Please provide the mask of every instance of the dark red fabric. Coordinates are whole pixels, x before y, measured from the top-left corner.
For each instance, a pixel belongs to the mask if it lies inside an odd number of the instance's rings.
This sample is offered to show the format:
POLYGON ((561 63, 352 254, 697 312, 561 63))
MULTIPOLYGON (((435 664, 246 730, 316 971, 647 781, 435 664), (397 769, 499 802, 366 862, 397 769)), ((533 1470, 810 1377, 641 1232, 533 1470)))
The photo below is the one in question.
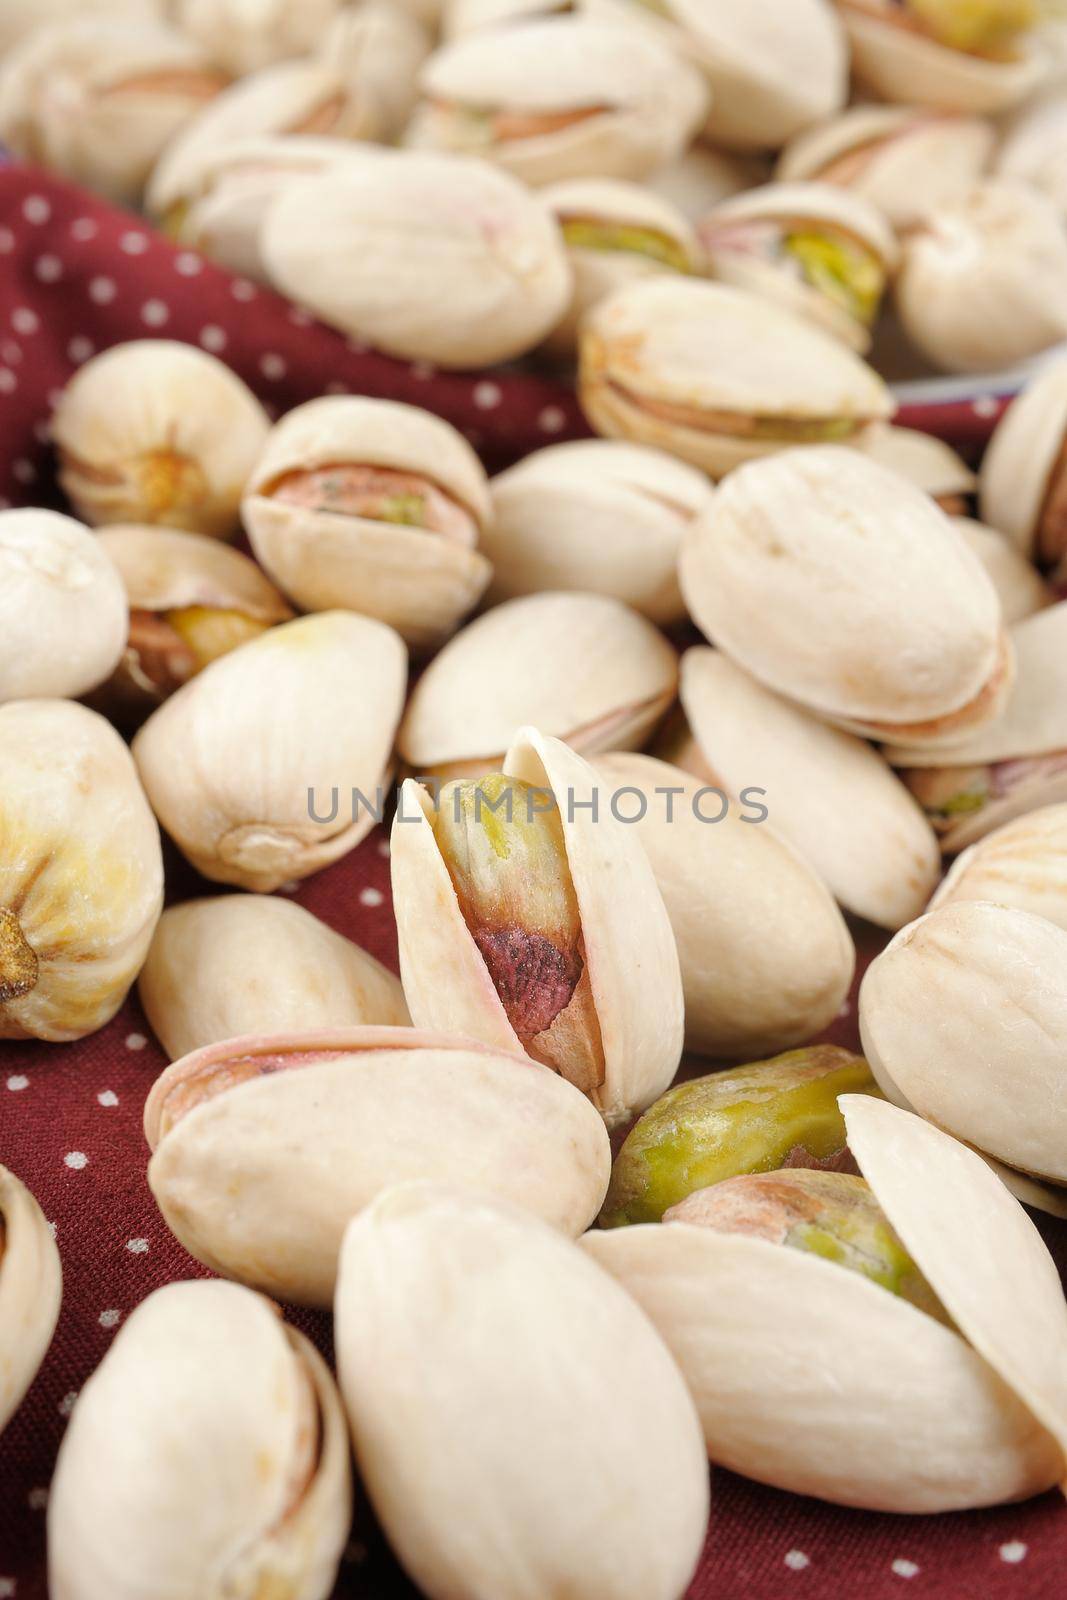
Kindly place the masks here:
MULTIPOLYGON (((93 349, 149 334, 200 341, 205 327, 223 330, 222 354, 278 411, 321 393, 332 384, 428 405, 474 435, 489 465, 498 466, 554 438, 578 436, 585 430, 572 395, 535 375, 436 375, 354 349, 265 290, 240 286, 214 267, 157 239, 140 223, 38 173, 0 170, 0 493, 17 505, 54 498, 47 438, 48 396, 93 349)), ((109 1027, 83 1043, 62 1047, 0 1043, 0 1160, 30 1184, 55 1228, 65 1274, 64 1308, 52 1350, 28 1398, 0 1440, 0 1600, 45 1600, 44 1514, 51 1471, 73 1397, 103 1355, 122 1320, 151 1290, 172 1279, 205 1274, 170 1237, 147 1190, 141 1114, 148 1087, 166 1062, 133 998, 109 1027)), ((906 1519, 846 1512, 766 1489, 718 1471, 708 1546, 689 1600, 888 1600, 904 1594, 952 1600, 1056 1600, 1064 1594, 1067 1526, 1059 1496, 983 1513, 931 1519, 906 1519)), ((396 967, 385 841, 377 832, 351 856, 300 887, 296 899, 396 967)), ((362 1501, 337 1590, 338 1600, 396 1600, 415 1593, 396 1568, 362 1501)), ((205 890, 170 851, 167 883, 174 899, 205 890)), ((329 1319, 296 1311, 292 1317, 329 1353, 329 1319)), ((831 1036, 856 1047, 855 995, 831 1036)), ((1044 1221, 1041 1228, 1063 1264, 1067 1257, 1067 1229, 1044 1221)), ((865 959, 879 946, 873 929, 856 931, 865 959)))

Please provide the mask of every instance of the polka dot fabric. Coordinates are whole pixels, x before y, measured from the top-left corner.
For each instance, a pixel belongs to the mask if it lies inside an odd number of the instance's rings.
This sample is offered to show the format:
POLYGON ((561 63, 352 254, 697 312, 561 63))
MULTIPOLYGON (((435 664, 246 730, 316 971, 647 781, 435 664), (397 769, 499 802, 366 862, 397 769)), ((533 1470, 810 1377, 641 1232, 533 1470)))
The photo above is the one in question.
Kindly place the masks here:
MULTIPOLYGON (((583 429, 572 395, 550 384, 516 374, 443 375, 360 351, 262 289, 233 280, 188 252, 173 250, 137 221, 38 174, 7 168, 0 176, 0 493, 13 503, 48 502, 55 494, 46 428, 52 393, 93 350, 156 330, 218 352, 279 412, 324 391, 391 395, 427 405, 475 435, 490 466, 501 466, 547 440, 579 436, 583 429)), ((171 1239, 147 1190, 142 1113, 146 1093, 166 1061, 133 997, 107 1029, 80 1044, 48 1047, 0 1042, 0 1160, 29 1181, 55 1231, 64 1266, 64 1302, 57 1334, 44 1369, 0 1441, 0 1600, 46 1600, 44 1536, 48 1488, 60 1440, 79 1391, 131 1311, 150 1291, 173 1279, 207 1274, 171 1239)), ((845 1512, 716 1472, 711 1535, 688 1600, 889 1600, 902 1595, 954 1600, 1060 1600, 1067 1554, 1067 1522, 1059 1496, 969 1516, 910 1519, 845 1512)), ((347 858, 307 882, 284 892, 396 969, 396 942, 389 895, 388 843, 379 831, 347 858)), ((334 1600, 412 1600, 416 1593, 399 1572, 361 1499, 334 1600)), ((167 848, 167 880, 172 900, 211 891, 167 848)), ((330 1355, 329 1319, 296 1310, 291 1317, 330 1355)), ((856 1048, 855 991, 831 1032, 834 1041, 856 1048)), ((1067 1227, 1040 1222, 1061 1267, 1067 1265, 1067 1227)), ((862 966, 879 946, 873 930, 858 929, 862 966)))

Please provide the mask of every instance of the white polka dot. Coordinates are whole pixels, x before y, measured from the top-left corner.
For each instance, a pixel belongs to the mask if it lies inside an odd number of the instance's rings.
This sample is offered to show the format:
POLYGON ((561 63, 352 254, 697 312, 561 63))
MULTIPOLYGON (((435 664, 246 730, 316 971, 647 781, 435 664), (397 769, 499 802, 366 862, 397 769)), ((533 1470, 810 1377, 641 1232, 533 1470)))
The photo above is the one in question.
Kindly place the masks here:
POLYGON ((411 373, 414 378, 420 381, 428 381, 435 377, 436 373, 436 369, 431 363, 424 361, 417 361, 412 364, 411 369, 411 373))
POLYGON ((69 342, 67 349, 68 358, 75 364, 80 364, 91 358, 95 352, 95 346, 91 340, 83 336, 77 336, 69 342))
POLYGON ((48 1502, 48 1489, 44 1486, 31 1489, 27 1497, 27 1505, 31 1511, 40 1511, 46 1509, 48 1502))
POLYGON ((11 319, 12 326, 16 332, 22 335, 33 335, 40 329, 40 320, 36 313, 28 307, 18 307, 12 312, 11 319))
POLYGON ((24 458, 19 458, 12 464, 12 473, 16 481, 24 485, 29 485, 35 482, 38 476, 36 468, 32 462, 24 458))
POLYGON ((381 906, 384 901, 384 896, 380 890, 369 887, 360 891, 359 898, 361 904, 367 907, 375 908, 381 906))
POLYGON ((64 1157, 64 1163, 69 1169, 77 1171, 83 1170, 88 1165, 88 1158, 83 1152, 77 1151, 73 1151, 67 1153, 64 1157))
POLYGON ((100 305, 105 305, 115 301, 117 294, 117 286, 113 279, 103 276, 93 278, 89 286, 89 295, 93 302, 100 305))
POLYGON ((143 1254, 148 1252, 149 1248, 149 1240, 142 1238, 132 1238, 127 1243, 126 1248, 130 1253, 137 1254, 143 1254))
POLYGON ((55 410, 62 401, 64 397, 64 391, 61 389, 53 389, 49 391, 47 398, 50 409, 55 410))
POLYGON ((850 1001, 846 999, 842 1004, 837 1014, 839 1018, 848 1018, 851 1014, 851 1005, 850 1001))
POLYGON ((497 383, 485 381, 476 384, 473 393, 474 404, 480 409, 488 410, 499 406, 503 397, 501 388, 497 383))
POLYGON ((8 368, 0 368, 0 392, 10 394, 14 392, 17 388, 17 380, 15 374, 8 368))
POLYGON ((355 337, 350 337, 345 339, 345 345, 349 352, 358 355, 366 354, 369 348, 368 344, 364 341, 355 337))
POLYGON ((78 1398, 78 1391, 69 1391, 62 1399, 59 1403, 57 1409, 61 1417, 70 1417, 78 1398))
POLYGON ((257 292, 255 285, 246 279, 236 279, 231 286, 231 292, 234 299, 240 302, 247 303, 256 298, 257 292))
POLYGON ((326 394, 333 396, 343 396, 349 394, 349 386, 344 382, 340 380, 333 380, 326 385, 326 394))
POLYGON ((282 357, 274 353, 267 353, 261 359, 259 364, 260 370, 265 377, 272 381, 279 381, 286 376, 288 369, 287 364, 282 357))
POLYGON ((0 253, 8 254, 13 251, 15 244, 15 236, 12 230, 6 226, 0 229, 0 253))
POLYGON ((199 275, 203 270, 203 260, 199 255, 193 252, 186 251, 179 254, 175 259, 174 265, 177 272, 182 276, 191 277, 199 275))
POLYGON ((547 406, 541 412, 538 419, 539 426, 543 432, 553 434, 561 432, 566 424, 566 416, 562 409, 556 406, 547 406))
POLYGON ((84 242, 94 239, 99 231, 97 222, 92 217, 84 217, 75 220, 71 225, 70 230, 71 237, 77 241, 84 242))
POLYGON ((98 1318, 99 1325, 106 1329, 112 1329, 119 1323, 121 1316, 121 1312, 116 1309, 108 1309, 101 1312, 98 1318))
POLYGON ((129 232, 122 236, 119 242, 120 248, 123 252, 132 256, 141 255, 147 251, 149 246, 147 237, 143 233, 129 232))
POLYGON ((309 313, 298 307, 295 306, 289 309, 288 318, 291 324, 299 328, 307 328, 313 325, 313 318, 309 313))
POLYGON ((1019 1564, 1024 1560, 1028 1552, 1028 1547, 1026 1543, 1019 1541, 1011 1541, 1001 1545, 998 1552, 1001 1560, 1009 1564, 1019 1564))
POLYGON ((128 1050, 137 1052, 142 1050, 146 1047, 147 1039, 144 1035, 138 1032, 132 1032, 126 1038, 125 1043, 128 1050))
POLYGON ((784 1563, 791 1571, 802 1571, 810 1565, 810 1558, 800 1550, 792 1549, 784 1556, 784 1563))
POLYGON ((51 218, 52 210, 50 203, 44 196, 34 195, 29 197, 24 201, 22 209, 25 219, 31 223, 37 225, 43 224, 51 218))
POLYGON ((52 431, 50 422, 46 419, 35 423, 33 427, 33 434, 39 444, 46 446, 51 442, 52 436, 52 431))
POLYGON ((16 1593, 16 1580, 11 1578, 0 1578, 0 1600, 12 1600, 16 1593))
POLYGON ((40 282, 48 284, 57 282, 63 277, 63 265, 59 257, 52 255, 43 255, 37 259, 34 269, 35 275, 40 282))
POLYGON ((99 1093, 96 1098, 100 1106, 106 1108, 111 1108, 116 1107, 119 1103, 119 1099, 115 1092, 110 1090, 106 1090, 99 1093))
POLYGON ((974 401, 972 407, 974 414, 982 418, 988 418, 996 415, 1000 406, 995 396, 981 396, 974 401))
POLYGON ((29 1087, 29 1079, 23 1075, 13 1075, 7 1078, 6 1086, 9 1091, 14 1092, 19 1092, 23 1091, 29 1087))
POLYGON ((225 331, 216 325, 207 325, 200 331, 199 342, 205 350, 216 353, 225 349, 228 341, 225 331))
POLYGON ((152 299, 145 303, 141 312, 142 319, 146 325, 156 328, 164 326, 170 320, 170 310, 164 302, 158 299, 152 299))
POLYGON ((920 1570, 919 1566, 912 1561, 905 1559, 895 1559, 891 1565, 891 1569, 894 1574, 905 1579, 909 1579, 917 1575, 920 1570))
POLYGON ((378 852, 380 856, 386 859, 390 859, 391 849, 389 838, 383 838, 378 844, 378 852))

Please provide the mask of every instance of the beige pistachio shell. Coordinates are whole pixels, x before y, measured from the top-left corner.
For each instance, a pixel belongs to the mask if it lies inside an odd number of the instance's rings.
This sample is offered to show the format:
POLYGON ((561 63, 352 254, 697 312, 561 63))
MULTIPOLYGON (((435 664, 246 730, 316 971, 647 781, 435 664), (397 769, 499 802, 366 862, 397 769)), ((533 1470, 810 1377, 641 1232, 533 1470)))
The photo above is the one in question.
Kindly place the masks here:
POLYGON ((13 1173, 0 1165, 0 1435, 15 1412, 38 1372, 54 1333, 63 1290, 60 1259, 51 1230, 34 1197, 13 1173))
POLYGON ((1054 91, 1023 105, 1008 123, 995 162, 997 176, 1032 185, 1047 194, 1062 213, 1067 212, 1067 105, 1061 85, 1054 91))
POLYGON ((147 525, 132 524, 102 527, 94 540, 119 571, 129 608, 161 611, 193 607, 233 609, 268 624, 287 620, 293 615, 280 594, 251 559, 231 547, 201 535, 147 525))
POLYGON ((172 9, 178 25, 207 52, 211 59, 235 77, 252 73, 271 64, 309 54, 319 46, 323 34, 340 9, 343 0, 302 0, 295 6, 288 0, 175 0, 172 9))
POLYGON ((581 332, 579 394, 585 413, 597 433, 664 448, 719 478, 742 462, 777 451, 799 439, 844 438, 860 431, 867 422, 890 417, 894 405, 881 379, 857 357, 829 336, 783 308, 734 287, 671 277, 654 278, 617 291, 591 311, 581 332))
POLYGON ((958 857, 931 902, 931 911, 955 902, 983 901, 1009 906, 1046 918, 1067 931, 1067 802, 1034 811, 999 828, 958 857))
POLYGON ((525 596, 492 608, 458 633, 424 671, 411 695, 398 737, 399 755, 418 775, 480 773, 497 768, 518 727, 530 722, 582 753, 641 746, 671 705, 677 690, 677 656, 672 646, 646 619, 614 599, 598 594, 551 592, 525 596))
POLYGON ((1022 34, 1008 59, 996 59, 948 47, 920 31, 900 24, 900 9, 890 0, 838 0, 838 8, 848 35, 853 71, 862 84, 886 101, 983 115, 1004 111, 1032 94, 1041 85, 1048 68, 1047 59, 1034 40, 1022 34))
POLYGON ((766 174, 760 161, 726 153, 701 144, 695 144, 681 156, 645 180, 645 187, 678 209, 693 223, 697 222, 711 209, 725 199, 765 179, 766 174))
POLYGON ((292 901, 276 897, 239 894, 188 902, 164 911, 138 982, 138 995, 149 1022, 172 1062, 203 1047, 242 1036, 288 1034, 305 1030, 365 1025, 406 1026, 410 1020, 399 981, 371 955, 292 901))
POLYGON ((1055 603, 1055 595, 1036 569, 1010 540, 997 530, 969 518, 955 516, 954 523, 973 552, 983 564, 998 593, 1005 623, 1011 627, 1055 603))
POLYGON ((460 37, 431 55, 420 76, 421 102, 408 129, 407 141, 418 147, 486 157, 532 186, 586 176, 639 179, 680 155, 700 127, 709 99, 700 74, 665 44, 642 33, 579 17, 522 20, 507 28, 481 30, 460 37))
POLYGON ((127 611, 122 581, 111 559, 90 532, 75 520, 42 509, 0 512, 0 702, 37 696, 78 697, 102 682, 117 665, 126 643, 127 611))
POLYGON ((396 402, 355 397, 318 398, 288 413, 273 431, 248 483, 242 515, 257 559, 304 611, 347 607, 394 626, 409 644, 423 650, 441 642, 480 598, 490 577, 490 562, 473 544, 489 523, 490 503, 484 470, 467 441, 450 424, 428 412, 396 402), (322 469, 370 466, 405 475, 444 493, 468 525, 464 538, 422 526, 309 507, 274 498, 273 491, 288 475, 322 469))
POLYGON ((577 1089, 520 1053, 489 1048, 470 1039, 400 1028, 348 1028, 233 1040, 200 1050, 171 1066, 156 1082, 145 1106, 146 1135, 153 1150, 148 1183, 171 1230, 192 1254, 214 1270, 289 1301, 327 1307, 332 1301, 339 1249, 346 1224, 387 1186, 420 1176, 455 1182, 522 1206, 573 1237, 590 1225, 604 1198, 610 1171, 610 1145, 601 1119, 577 1089))
POLYGON ((417 76, 432 47, 430 35, 416 18, 392 0, 364 0, 359 6, 343 8, 321 44, 321 57, 344 76, 352 103, 358 105, 377 139, 391 140, 400 134, 417 99, 417 76))
POLYGON ((565 13, 573 9, 571 0, 445 0, 442 28, 444 39, 450 39, 481 28, 497 26, 535 17, 565 13))
POLYGON ((301 1600, 328 1600, 352 1519, 352 1489, 344 1415, 333 1377, 309 1341, 283 1321, 269 1301, 231 1284, 201 1281, 170 1284, 152 1294, 130 1314, 100 1366, 82 1389, 64 1437, 48 1503, 49 1591, 55 1600, 196 1600, 217 1592, 245 1600, 277 1593, 301 1600))
POLYGON ((406 652, 397 634, 377 621, 342 612, 326 612, 277 627, 212 664, 170 698, 150 718, 134 740, 133 753, 148 796, 163 826, 199 872, 215 881, 264 892, 308 875, 350 851, 372 827, 376 793, 384 781, 406 684, 406 652), (349 801, 353 787, 368 803, 349 801))
POLYGON ((1008 537, 1027 558, 1043 553, 1041 531, 1050 494, 1059 476, 1067 437, 1067 360, 1055 359, 1032 377, 999 421, 981 467, 980 504, 983 520, 1008 537))
POLYGON ((654 1330, 630 1298, 573 1245, 518 1211, 442 1185, 410 1184, 390 1190, 352 1224, 345 1238, 336 1306, 338 1367, 361 1476, 400 1561, 428 1600, 464 1595, 510 1600, 556 1595, 575 1600, 679 1600, 702 1549, 708 1513, 708 1481, 698 1421, 679 1372, 654 1330), (477 1446, 457 1454, 456 1444, 477 1422, 477 1446))
POLYGON ((962 513, 967 500, 977 489, 977 477, 950 445, 930 434, 888 424, 879 424, 869 427, 857 442, 857 448, 881 465, 896 472, 936 500, 947 512, 962 513))
POLYGON ((538 345, 563 313, 571 292, 570 268, 558 229, 539 202, 512 178, 485 163, 456 156, 405 151, 288 186, 268 210, 261 238, 265 266, 274 285, 350 336, 370 342, 390 354, 455 367, 473 367, 510 359, 538 345))
POLYGON ((225 538, 235 535, 242 489, 267 436, 269 421, 261 405, 244 383, 216 358, 191 346, 171 341, 144 340, 119 345, 91 359, 69 382, 57 404, 51 424, 60 459, 60 481, 78 513, 92 525, 128 522, 158 524, 225 538))
POLYGON ((493 565, 489 602, 550 590, 587 591, 613 596, 662 626, 681 620, 685 610, 677 579, 678 552, 687 527, 710 502, 713 491, 705 475, 663 452, 615 441, 583 440, 547 447, 492 480, 493 515, 483 538, 483 549, 493 565))
MULTIPOLYGON (((722 652, 694 647, 682 657, 681 697, 693 741, 689 748, 676 742, 672 758, 736 796, 754 788, 769 812, 768 823, 744 830, 759 835, 772 828, 806 860, 845 908, 883 927, 898 929, 923 911, 939 878, 940 862, 936 839, 920 808, 877 751, 864 740, 824 723, 762 686, 722 652)), ((672 753, 668 736, 664 753, 672 753)))
POLYGON ((732 806, 718 822, 721 808, 702 783, 666 763, 638 754, 607 754, 595 759, 603 793, 626 818, 645 812, 633 828, 647 854, 669 915, 678 950, 684 991, 686 1048, 711 1057, 740 1058, 783 1050, 816 1036, 837 1017, 850 985, 856 959, 852 939, 830 893, 798 854, 768 825, 746 821, 740 809, 732 806))
POLYGON ((134 23, 158 19, 164 8, 162 0, 6 0, 0 15, 0 52, 6 53, 28 35, 46 25, 85 16, 106 15, 114 18, 123 17, 134 23))
POLYGON ((0 1039, 75 1040, 98 1030, 116 1014, 145 957, 162 905, 163 874, 159 834, 125 744, 103 718, 71 701, 29 700, 0 705, 0 770, 4 774, 0 806, 0 1039))

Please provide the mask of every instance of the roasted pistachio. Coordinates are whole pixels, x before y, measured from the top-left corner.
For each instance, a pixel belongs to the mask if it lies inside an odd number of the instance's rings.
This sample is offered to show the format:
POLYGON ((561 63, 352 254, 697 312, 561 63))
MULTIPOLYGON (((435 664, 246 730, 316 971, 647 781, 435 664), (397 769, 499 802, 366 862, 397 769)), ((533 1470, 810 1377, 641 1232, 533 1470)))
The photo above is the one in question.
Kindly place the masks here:
POLYGON ((431 50, 430 34, 415 18, 391 0, 364 0, 356 7, 343 8, 321 45, 320 57, 343 76, 352 105, 358 107, 368 132, 360 135, 389 141, 399 135, 416 101, 418 72, 431 50))
POLYGON ((1067 803, 1062 802, 1032 812, 1004 825, 959 855, 931 902, 930 910, 961 901, 984 901, 1013 907, 1046 918, 1067 931, 1067 803))
POLYGON ((279 61, 310 54, 320 44, 322 35, 339 11, 343 0, 302 0, 295 7, 287 0, 173 0, 172 9, 177 23, 190 38, 194 39, 215 63, 229 73, 239 77, 279 61))
POLYGON ((34 1197, 12 1172, 0 1165, 0 1435, 20 1405, 42 1362, 52 1338, 59 1313, 62 1288, 60 1260, 50 1228, 34 1197))
POLYGON ((978 483, 977 477, 950 446, 933 435, 890 424, 880 424, 867 429, 856 445, 865 455, 900 475, 932 497, 948 515, 964 518, 978 483))
POLYGON ((998 531, 970 518, 954 517, 954 523, 970 548, 983 564, 998 593, 1005 623, 1013 626, 1055 603, 1055 594, 1037 570, 1008 537, 998 531))
POLYGON ((1026 557, 1067 575, 1067 361, 1055 360, 1032 377, 1001 418, 983 460, 980 485, 982 519, 1008 537, 1026 557))

